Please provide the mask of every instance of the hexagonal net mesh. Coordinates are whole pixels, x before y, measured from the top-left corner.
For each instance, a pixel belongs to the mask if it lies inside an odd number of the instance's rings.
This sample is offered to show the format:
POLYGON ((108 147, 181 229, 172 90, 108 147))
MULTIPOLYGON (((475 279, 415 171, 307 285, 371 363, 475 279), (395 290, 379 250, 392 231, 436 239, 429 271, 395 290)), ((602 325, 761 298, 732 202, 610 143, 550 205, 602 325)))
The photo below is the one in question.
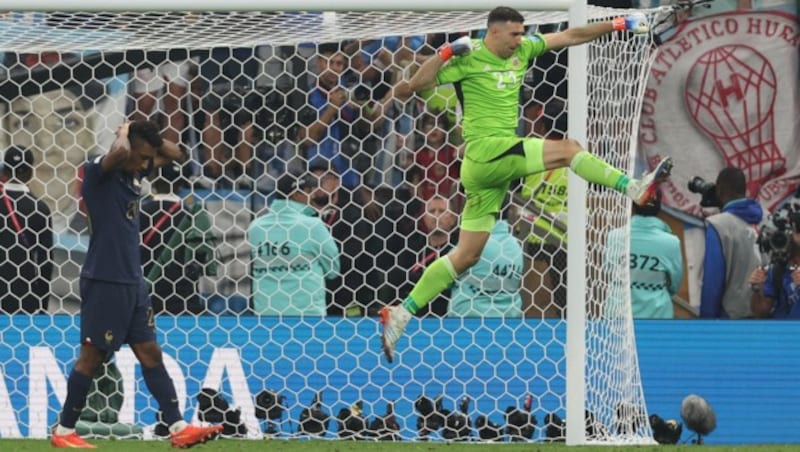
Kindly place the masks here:
MULTIPOLYGON (((458 99, 453 86, 444 86, 377 108, 391 85, 411 74, 437 47, 464 34, 481 35, 486 12, 288 13, 6 13, 0 16, 2 149, 33 157, 30 181, 3 180, 11 211, 3 233, 2 310, 0 332, 0 437, 45 437, 56 421, 79 344, 80 271, 91 236, 81 191, 85 162, 107 153, 123 120, 149 119, 189 153, 188 161, 152 172, 142 186, 140 209, 141 259, 165 361, 186 418, 226 423, 226 435, 245 437, 315 435, 332 438, 354 435, 395 439, 495 439, 537 441, 564 438, 566 372, 566 171, 546 172, 513 185, 502 221, 480 262, 410 322, 393 365, 381 359, 377 315, 381 307, 403 300, 428 263, 452 249, 463 197, 458 177, 461 154, 458 99), (230 406, 227 415, 217 399, 202 388, 214 389, 230 406)), ((588 438, 608 442, 638 441, 649 437, 627 292, 627 199, 611 190, 588 188, 587 268, 586 399, 588 438)), ((588 148, 629 173, 652 38, 615 33, 591 43, 585 67, 570 69, 588 73, 588 148)), ((83 434, 149 437, 161 435, 155 401, 147 391, 131 348, 124 346, 99 373, 78 427, 83 434)), ((563 50, 537 57, 522 84, 520 134, 566 137, 567 59, 563 50)), ((566 13, 525 12, 528 33, 565 30, 566 13)), ((620 13, 591 7, 590 21, 620 13)))

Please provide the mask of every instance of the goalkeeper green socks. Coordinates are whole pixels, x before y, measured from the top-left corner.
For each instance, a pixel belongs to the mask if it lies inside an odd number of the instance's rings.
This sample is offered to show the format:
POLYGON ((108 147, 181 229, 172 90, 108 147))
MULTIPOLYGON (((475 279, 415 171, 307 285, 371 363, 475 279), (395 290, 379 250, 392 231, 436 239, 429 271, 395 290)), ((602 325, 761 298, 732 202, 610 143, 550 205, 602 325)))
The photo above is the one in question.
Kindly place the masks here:
POLYGON ((437 296, 449 287, 455 280, 458 276, 452 264, 447 256, 443 256, 434 261, 424 272, 422 276, 406 299, 402 302, 402 306, 412 314, 415 314, 437 296))
POLYGON ((624 193, 630 180, 630 178, 622 172, 605 161, 592 154, 587 151, 579 151, 572 160, 569 167, 580 177, 589 182, 612 188, 620 192, 624 193))

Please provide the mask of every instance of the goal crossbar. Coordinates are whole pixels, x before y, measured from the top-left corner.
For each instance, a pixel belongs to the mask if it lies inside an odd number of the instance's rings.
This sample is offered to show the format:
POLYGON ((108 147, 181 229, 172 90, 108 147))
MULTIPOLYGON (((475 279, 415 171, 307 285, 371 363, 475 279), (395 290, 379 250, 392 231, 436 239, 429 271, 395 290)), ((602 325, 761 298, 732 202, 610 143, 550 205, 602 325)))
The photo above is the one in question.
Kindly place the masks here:
MULTIPOLYGON (((348 0, 340 2, 331 2, 327 0, 305 0, 300 2, 289 0, 271 0, 267 2, 255 2, 251 0, 233 0, 229 1, 211 0, 171 0, 167 1, 145 0, 134 2, 111 2, 104 0, 83 0, 68 2, 49 0, 26 1, 22 0, 10 0, 2 3, 5 10, 48 11, 262 11, 441 11, 466 11, 473 10, 482 11, 487 9, 487 3, 477 0, 442 0, 438 2, 431 2, 423 0, 386 0, 378 2, 363 0, 348 0)), ((502 5, 520 9, 535 9, 541 11, 567 10, 582 0, 545 0, 534 2, 519 0, 506 0, 502 5)))

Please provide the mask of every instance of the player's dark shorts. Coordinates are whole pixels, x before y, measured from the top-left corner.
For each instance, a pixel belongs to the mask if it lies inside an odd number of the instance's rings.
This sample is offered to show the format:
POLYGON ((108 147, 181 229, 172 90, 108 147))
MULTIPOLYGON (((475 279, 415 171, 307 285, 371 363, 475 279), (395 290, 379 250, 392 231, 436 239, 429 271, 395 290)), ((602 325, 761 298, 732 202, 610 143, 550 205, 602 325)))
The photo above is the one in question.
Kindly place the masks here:
POLYGON ((123 343, 134 344, 152 341, 156 339, 153 312, 146 284, 142 281, 138 284, 123 284, 85 278, 80 278, 81 316, 80 322, 81 343, 91 344, 102 350, 109 351, 117 351, 123 343))

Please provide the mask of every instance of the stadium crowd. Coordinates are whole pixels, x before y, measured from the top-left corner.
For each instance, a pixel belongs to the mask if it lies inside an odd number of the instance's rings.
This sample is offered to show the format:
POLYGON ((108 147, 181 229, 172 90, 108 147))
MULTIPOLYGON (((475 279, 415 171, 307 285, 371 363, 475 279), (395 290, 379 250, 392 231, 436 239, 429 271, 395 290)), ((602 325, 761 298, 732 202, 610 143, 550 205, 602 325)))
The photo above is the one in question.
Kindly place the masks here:
MULTIPOLYGON (((107 119, 152 120, 163 130, 164 138, 179 143, 190 155, 188 162, 151 174, 150 197, 141 205, 142 259, 157 312, 176 314, 376 315, 381 307, 402 300, 425 265, 458 243, 454 231, 464 201, 458 178, 462 151, 456 91, 452 86, 433 87, 407 102, 393 98, 389 88, 419 67, 420 62, 460 35, 431 35, 280 47, 230 48, 145 58, 128 75, 114 80, 72 80, 61 89, 6 97, 9 109, 5 122, 8 144, 34 156, 29 190, 51 217, 49 222, 6 222, 2 237, 10 243, 27 237, 13 228, 32 228, 31 235, 42 239, 35 253, 19 253, 3 267, 2 282, 10 285, 2 304, 4 312, 62 309, 70 291, 54 289, 70 278, 66 261, 55 262, 58 248, 47 234, 87 236, 85 212, 79 199, 82 161, 105 151, 97 123, 100 103, 122 79, 123 116, 107 119), (262 243, 254 239, 253 225, 268 221, 283 227, 275 206, 293 205, 299 199, 304 208, 297 210, 325 227, 337 251, 324 252, 318 237, 286 237, 336 261, 322 266, 317 280, 304 282, 302 297, 282 290, 271 292, 257 261, 264 258, 262 243), (40 268, 34 289, 13 282, 30 261, 40 268), (52 272, 53 290, 42 293, 42 280, 52 272), (49 151, 53 140, 64 151, 60 158, 49 151), (303 183, 286 183, 286 174, 303 183), (309 303, 294 300, 325 297, 309 303), (31 292, 40 298, 31 304, 31 292)), ((563 318, 566 314, 566 170, 531 177, 513 187, 507 219, 497 233, 516 250, 499 253, 507 262, 488 256, 488 271, 471 274, 418 315, 489 315, 563 318), (480 298, 514 308, 475 309, 480 298), (521 211, 537 214, 520 220, 521 211)), ((522 95, 520 133, 545 137, 566 136, 566 57, 564 52, 537 57, 525 80, 522 95)), ((772 316, 769 308, 750 312, 750 290, 742 289, 737 303, 744 307, 733 313, 730 300, 703 301, 703 317, 772 316)), ((21 68, 29 73, 71 60, 72 55, 5 54, 4 64, 10 73, 21 68)), ((659 267, 648 278, 671 301, 684 275, 659 267)), ((558 30, 564 24, 550 24, 527 32, 558 30)), ((4 173, 7 192, 21 186, 4 173)), ((738 272, 738 280, 756 270, 752 264, 738 272)), ((673 317, 670 307, 662 307, 658 317, 673 317)), ((652 287, 644 282, 631 282, 636 287, 652 287)))

